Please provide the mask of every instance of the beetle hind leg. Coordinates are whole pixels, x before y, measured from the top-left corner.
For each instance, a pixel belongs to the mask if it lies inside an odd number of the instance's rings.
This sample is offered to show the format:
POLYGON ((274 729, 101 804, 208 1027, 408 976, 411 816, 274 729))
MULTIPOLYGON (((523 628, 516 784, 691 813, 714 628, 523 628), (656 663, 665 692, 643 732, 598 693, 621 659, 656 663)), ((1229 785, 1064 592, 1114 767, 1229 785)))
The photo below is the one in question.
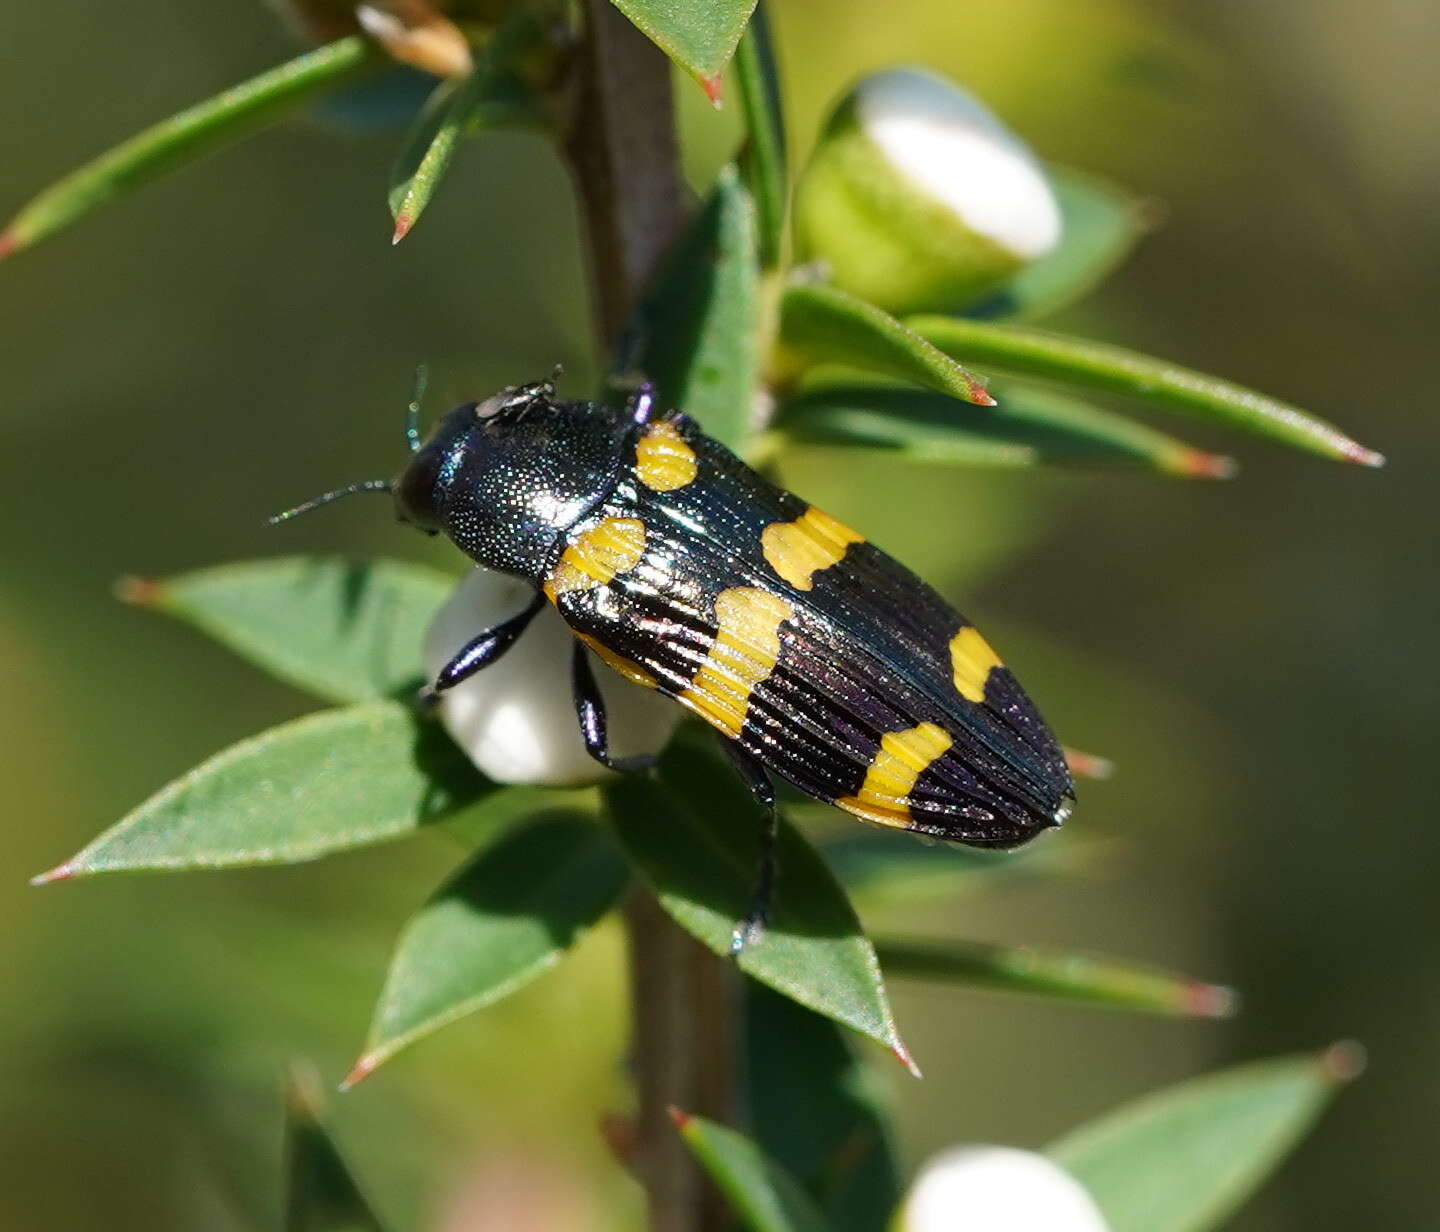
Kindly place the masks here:
POLYGON ((774 787, 764 766, 748 751, 736 741, 724 739, 722 744, 732 763, 762 810, 762 815, 754 887, 746 913, 733 930, 730 947, 730 957, 737 960, 746 946, 760 941, 768 924, 774 902, 778 865, 776 846, 778 834, 778 814, 774 787))
POLYGON ((572 664, 572 685, 576 713, 587 754, 606 768, 619 772, 641 772, 653 769, 659 760, 650 754, 619 758, 612 756, 609 749, 606 713, 603 699, 584 645, 577 640, 574 645, 572 664))

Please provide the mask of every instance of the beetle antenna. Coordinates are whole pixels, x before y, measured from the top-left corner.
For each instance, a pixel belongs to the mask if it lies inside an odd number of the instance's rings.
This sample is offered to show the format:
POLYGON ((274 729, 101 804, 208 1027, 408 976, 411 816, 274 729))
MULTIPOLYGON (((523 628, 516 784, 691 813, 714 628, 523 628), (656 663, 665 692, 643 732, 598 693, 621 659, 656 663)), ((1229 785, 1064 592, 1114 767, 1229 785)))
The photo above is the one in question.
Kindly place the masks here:
POLYGON ((391 484, 389 480, 373 479, 353 483, 326 493, 275 515, 266 520, 268 525, 276 525, 282 523, 348 496, 365 492, 390 492, 391 484))
POLYGON ((411 453, 419 451, 421 444, 418 421, 428 381, 428 367, 423 362, 417 365, 411 399, 408 404, 405 427, 405 436, 411 453))

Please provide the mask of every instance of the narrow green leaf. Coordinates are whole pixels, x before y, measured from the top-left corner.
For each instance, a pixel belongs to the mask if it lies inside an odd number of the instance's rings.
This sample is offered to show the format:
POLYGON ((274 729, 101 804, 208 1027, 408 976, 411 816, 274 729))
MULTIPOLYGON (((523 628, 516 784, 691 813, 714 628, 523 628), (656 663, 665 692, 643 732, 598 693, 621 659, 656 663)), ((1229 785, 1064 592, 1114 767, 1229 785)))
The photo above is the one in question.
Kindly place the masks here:
POLYGON ((757 0, 705 0, 701 4, 688 0, 613 0, 617 8, 678 65, 697 80, 711 100, 718 106, 723 92, 721 74, 734 53, 757 0))
POLYGON ((27 248, 170 170, 186 165, 338 87, 381 61, 369 42, 359 37, 349 37, 302 55, 150 127, 57 181, 29 202, 0 234, 0 258, 27 248))
POLYGON ((929 341, 877 307, 835 287, 817 282, 788 287, 782 297, 780 326, 781 366, 793 375, 819 364, 837 364, 914 383, 980 406, 994 405, 981 378, 964 368, 929 341))
POLYGON ((826 1232, 828 1226, 818 1209, 793 1176, 744 1135, 706 1119, 676 1111, 674 1115, 679 1130, 698 1162, 727 1198, 745 1226, 753 1232, 826 1232))
POLYGON ((759 378, 758 332, 760 305, 755 209, 749 193, 734 166, 722 169, 711 195, 650 296, 637 312, 634 332, 640 347, 638 366, 654 383, 663 405, 678 407, 697 420, 708 434, 734 448, 740 447, 751 430, 759 378))
POLYGON ((233 745, 167 786, 65 863, 36 879, 40 883, 105 872, 235 867, 298 862, 399 837, 481 803, 498 825, 544 796, 538 789, 501 789, 484 779, 436 724, 418 719, 407 706, 396 702, 375 702, 305 716, 233 745))
POLYGON ((517 990, 557 963, 569 948, 617 903, 628 881, 628 868, 609 833, 589 815, 566 810, 543 814, 474 855, 426 904, 408 924, 395 951, 364 1054, 345 1082, 350 1086, 412 1042, 517 990))
POLYGON ((539 35, 533 11, 520 5, 509 13, 488 43, 475 50, 473 68, 465 78, 439 85, 414 124, 393 170, 388 200, 394 224, 392 243, 398 244, 413 228, 428 205, 450 165, 461 138, 471 133, 513 122, 532 123, 539 119, 524 88, 510 68, 539 35))
POLYGON ((1062 212, 1062 239, 1054 250, 1024 268, 1000 292, 965 315, 1012 320, 1029 320, 1048 315, 1083 297, 1121 264, 1148 228, 1146 202, 1098 178, 1069 169, 1051 166, 1046 170, 1062 212))
MULTIPOLYGON (((664 755, 660 782, 632 776, 605 788, 608 812, 622 845, 665 909, 690 933, 718 954, 728 955, 733 929, 747 910, 755 878, 760 822, 757 805, 730 768, 689 737, 681 737, 664 755)), ((743 971, 794 1000, 881 1043, 913 1070, 915 1066, 897 1032, 872 947, 843 891, 813 847, 789 823, 782 823, 778 848, 779 874, 774 914, 764 939, 745 948, 738 962, 743 971)))
POLYGON ((884 940, 875 942, 882 969, 892 976, 934 980, 1001 991, 1045 996, 1094 1005, 1180 1016, 1220 1018, 1232 1015, 1236 1002, 1235 993, 1226 987, 1183 979, 1150 970, 1095 957, 957 940, 929 941, 884 940))
POLYGON ((900 1181, 878 1077, 856 1059, 842 1030, 833 1022, 751 980, 745 982, 745 1051, 748 1104, 760 1148, 801 1182, 835 1232, 883 1232, 900 1200, 900 1181))
POLYGON ((286 1089, 286 1169, 285 1232, 382 1232, 383 1228, 339 1151, 322 1124, 317 1080, 308 1072, 292 1073, 286 1089))
POLYGON ((924 845, 895 834, 860 832, 826 842, 822 851, 849 893, 868 906, 921 903, 941 899, 952 900, 959 894, 1018 878, 1053 876, 1079 868, 1096 844, 1066 834, 1051 836, 1010 852, 990 851, 947 844, 924 845))
POLYGON ((126 579, 118 589, 123 599, 185 620, 280 679, 334 701, 363 701, 399 694, 422 680, 421 643, 428 621, 456 584, 452 575, 397 560, 358 561, 332 557, 289 557, 222 565, 158 580, 126 579))
POLYGON ((746 122, 747 141, 739 162, 755 205, 758 219, 758 250, 761 267, 772 270, 778 266, 783 246, 789 187, 783 105, 766 7, 759 4, 738 47, 735 60, 735 72, 746 122))
POLYGON ((1048 1154, 1082 1181, 1098 1203, 1112 1232, 1203 1232, 1220 1227, 1291 1151, 1315 1121, 1340 1084, 1355 1077, 1364 1063, 1356 1045, 1340 1044, 1319 1055, 1285 1058, 1241 1066, 1148 1095, 1076 1130, 1048 1148, 1048 1154))
POLYGON ((992 384, 990 392, 997 402, 993 407, 958 406, 953 398, 926 390, 852 381, 811 387, 781 408, 773 427, 778 439, 799 444, 869 448, 896 453, 907 460, 949 465, 1018 468, 1049 465, 1132 467, 1181 476, 1217 478, 1233 474, 1232 460, 1204 452, 1137 422, 1056 391, 1010 382, 992 384))
POLYGON ((1156 407, 1173 409, 1201 418, 1224 423, 1312 453, 1369 466, 1383 465, 1384 457, 1358 444, 1331 425, 1291 405, 1221 379, 1116 346, 1024 328, 939 316, 908 317, 906 324, 951 357, 993 366, 1011 373, 1134 397, 1156 407))

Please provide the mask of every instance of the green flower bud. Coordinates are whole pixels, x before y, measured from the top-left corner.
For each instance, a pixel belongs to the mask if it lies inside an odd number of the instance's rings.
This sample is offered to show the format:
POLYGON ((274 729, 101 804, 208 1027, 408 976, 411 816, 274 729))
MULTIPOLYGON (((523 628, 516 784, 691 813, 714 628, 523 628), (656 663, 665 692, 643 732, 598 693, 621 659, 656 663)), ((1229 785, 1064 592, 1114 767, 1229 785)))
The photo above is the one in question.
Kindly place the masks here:
POLYGON ((1061 235, 1061 212, 1045 173, 1027 147, 973 96, 935 74, 915 69, 895 69, 859 81, 832 114, 796 190, 794 217, 800 259, 825 263, 835 284, 896 314, 957 310, 998 288, 1020 268, 1056 247, 1061 235))

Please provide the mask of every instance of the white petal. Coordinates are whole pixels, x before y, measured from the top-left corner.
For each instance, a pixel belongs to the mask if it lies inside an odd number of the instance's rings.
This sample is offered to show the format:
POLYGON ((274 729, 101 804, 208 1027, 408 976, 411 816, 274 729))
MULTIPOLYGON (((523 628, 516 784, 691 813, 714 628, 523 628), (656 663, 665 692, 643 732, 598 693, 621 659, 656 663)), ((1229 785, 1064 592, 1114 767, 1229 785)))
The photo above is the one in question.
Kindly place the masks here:
POLYGON ((1042 1155, 1005 1146, 969 1145, 954 1148, 935 1157, 925 1165, 908 1193, 898 1225, 901 1232, 1108 1232, 1106 1222, 1087 1191, 1067 1172, 1042 1155))
POLYGON ((1028 261, 1053 249, 1061 234, 1061 213, 1046 176, 1025 145, 974 97, 934 74, 914 69, 896 69, 868 77, 856 89, 857 120, 874 144, 905 177, 926 193, 952 210, 968 228, 1028 261))
MULTIPOLYGON (((522 637, 498 661, 442 696, 439 715, 447 730, 482 772, 497 782, 577 787, 602 781, 611 775, 586 753, 576 719, 571 686, 571 658, 576 641, 556 611, 547 605, 534 619, 522 637)), ((523 609, 534 593, 528 583, 477 567, 465 577, 436 615, 425 637, 425 666, 431 677, 473 637, 523 609)), ((623 679, 599 660, 592 660, 607 712, 611 751, 621 757, 660 751, 664 746, 681 714, 674 702, 623 679)))

